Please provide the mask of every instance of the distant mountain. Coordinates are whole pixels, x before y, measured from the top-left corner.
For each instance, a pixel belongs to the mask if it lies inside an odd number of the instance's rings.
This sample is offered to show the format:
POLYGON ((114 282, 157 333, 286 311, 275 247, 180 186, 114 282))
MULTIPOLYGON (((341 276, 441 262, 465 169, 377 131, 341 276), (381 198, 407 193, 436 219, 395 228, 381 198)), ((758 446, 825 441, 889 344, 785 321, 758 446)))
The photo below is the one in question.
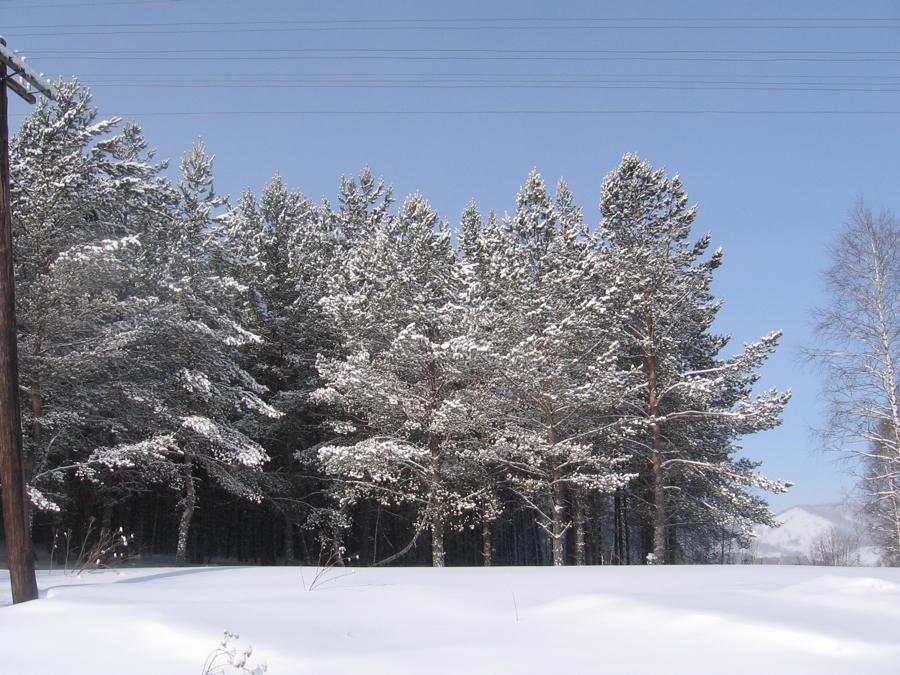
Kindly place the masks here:
POLYGON ((779 527, 756 526, 757 539, 753 548, 756 558, 762 561, 789 563, 806 563, 814 541, 833 527, 841 532, 858 537, 861 543, 860 552, 860 562, 864 565, 874 565, 878 563, 878 554, 872 547, 867 545, 864 531, 858 515, 854 508, 846 504, 836 503, 815 505, 798 505, 776 515, 776 520, 783 524, 779 527))

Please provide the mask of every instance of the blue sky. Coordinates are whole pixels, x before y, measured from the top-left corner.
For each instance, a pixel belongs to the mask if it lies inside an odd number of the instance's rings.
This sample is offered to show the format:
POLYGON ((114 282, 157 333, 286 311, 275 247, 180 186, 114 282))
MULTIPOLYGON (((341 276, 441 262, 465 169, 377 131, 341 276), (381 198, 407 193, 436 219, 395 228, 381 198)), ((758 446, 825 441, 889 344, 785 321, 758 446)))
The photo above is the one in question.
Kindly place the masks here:
MULTIPOLYGON (((711 231, 726 255, 714 288, 726 302, 716 328, 733 336, 734 348, 780 327, 785 333, 783 345, 764 370, 763 386, 792 387, 795 395, 780 429, 745 440, 746 455, 763 461, 766 474, 797 483, 791 493, 771 499, 774 508, 838 500, 852 484, 832 457, 821 454, 811 429, 822 423, 817 369, 801 364, 798 348, 811 342, 810 309, 823 299, 818 276, 827 264, 826 247, 857 200, 900 212, 900 51, 900 5, 896 2, 629 2, 343 2, 339 4, 258 0, 254 2, 127 0, 0 0, 4 36, 38 70, 52 77, 77 75, 92 88, 101 114, 138 120, 160 157, 176 160, 200 134, 216 156, 217 189, 236 196, 245 186, 257 190, 277 171, 293 187, 314 198, 333 195, 341 174, 354 174, 365 164, 392 183, 400 197, 418 189, 451 221, 473 197, 483 209, 512 210, 517 190, 530 169, 537 166, 549 183, 564 175, 592 223, 596 222, 600 181, 627 151, 681 174, 692 199, 700 205, 697 232, 711 231)), ((13 128, 28 107, 13 101, 13 128)))

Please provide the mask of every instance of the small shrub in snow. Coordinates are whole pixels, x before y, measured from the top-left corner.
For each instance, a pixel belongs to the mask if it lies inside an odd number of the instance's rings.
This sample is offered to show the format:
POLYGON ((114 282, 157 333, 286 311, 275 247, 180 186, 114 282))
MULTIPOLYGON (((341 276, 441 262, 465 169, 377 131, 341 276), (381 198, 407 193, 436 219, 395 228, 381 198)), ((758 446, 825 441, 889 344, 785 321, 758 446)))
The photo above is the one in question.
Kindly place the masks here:
MULTIPOLYGON (((64 564, 64 573, 77 576, 86 571, 111 568, 122 563, 127 559, 129 544, 134 542, 134 534, 126 535, 121 527, 115 530, 100 529, 95 542, 94 539, 96 519, 92 517, 84 536, 75 555, 72 543, 72 531, 67 529, 62 536, 65 543, 64 564)), ((58 548, 59 535, 55 532, 51 556, 51 572, 53 559, 58 548)))
POLYGON ((308 584, 301 568, 300 572, 301 582, 305 591, 312 591, 353 573, 349 570, 336 574, 337 568, 343 569, 347 563, 353 560, 358 560, 359 556, 344 557, 345 549, 342 545, 334 549, 326 556, 327 545, 323 542, 318 565, 314 568, 311 580, 308 584))
POLYGON ((204 664, 202 675, 225 675, 229 673, 239 673, 247 675, 261 675, 267 671, 267 666, 265 662, 260 663, 255 666, 251 665, 252 647, 248 646, 241 650, 236 643, 239 638, 238 634, 226 630, 217 648, 209 654, 204 664))

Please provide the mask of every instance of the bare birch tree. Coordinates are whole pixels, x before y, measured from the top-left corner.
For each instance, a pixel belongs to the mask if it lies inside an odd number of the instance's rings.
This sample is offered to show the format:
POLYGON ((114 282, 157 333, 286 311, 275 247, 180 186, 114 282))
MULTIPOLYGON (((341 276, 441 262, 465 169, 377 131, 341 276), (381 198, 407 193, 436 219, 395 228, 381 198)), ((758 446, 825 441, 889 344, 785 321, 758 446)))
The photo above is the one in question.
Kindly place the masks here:
POLYGON ((900 371, 900 221, 890 212, 874 213, 860 205, 854 211, 830 251, 832 264, 825 274, 825 285, 830 297, 830 304, 815 311, 816 329, 822 343, 808 353, 825 367, 825 396, 828 406, 828 421, 822 435, 828 449, 844 452, 859 460, 861 487, 869 512, 878 515, 872 518, 874 539, 881 544, 886 564, 900 564, 900 371))
POLYGON ((813 540, 810 546, 809 555, 810 564, 822 566, 858 566, 860 562, 860 548, 861 544, 859 536, 854 533, 843 530, 834 525, 813 540))

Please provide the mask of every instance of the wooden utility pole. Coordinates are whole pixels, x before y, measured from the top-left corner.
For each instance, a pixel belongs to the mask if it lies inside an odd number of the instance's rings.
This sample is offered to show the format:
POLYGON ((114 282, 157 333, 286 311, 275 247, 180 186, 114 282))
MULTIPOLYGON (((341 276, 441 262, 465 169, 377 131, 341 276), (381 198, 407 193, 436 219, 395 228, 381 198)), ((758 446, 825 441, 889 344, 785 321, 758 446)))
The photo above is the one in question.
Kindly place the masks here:
POLYGON ((18 390, 17 334, 11 218, 8 113, 8 88, 32 105, 37 100, 30 87, 52 99, 54 95, 52 87, 39 75, 32 72, 17 55, 7 49, 5 40, 0 36, 0 489, 13 603, 22 602, 38 598, 32 546, 27 519, 27 500, 22 455, 22 440, 18 390))

